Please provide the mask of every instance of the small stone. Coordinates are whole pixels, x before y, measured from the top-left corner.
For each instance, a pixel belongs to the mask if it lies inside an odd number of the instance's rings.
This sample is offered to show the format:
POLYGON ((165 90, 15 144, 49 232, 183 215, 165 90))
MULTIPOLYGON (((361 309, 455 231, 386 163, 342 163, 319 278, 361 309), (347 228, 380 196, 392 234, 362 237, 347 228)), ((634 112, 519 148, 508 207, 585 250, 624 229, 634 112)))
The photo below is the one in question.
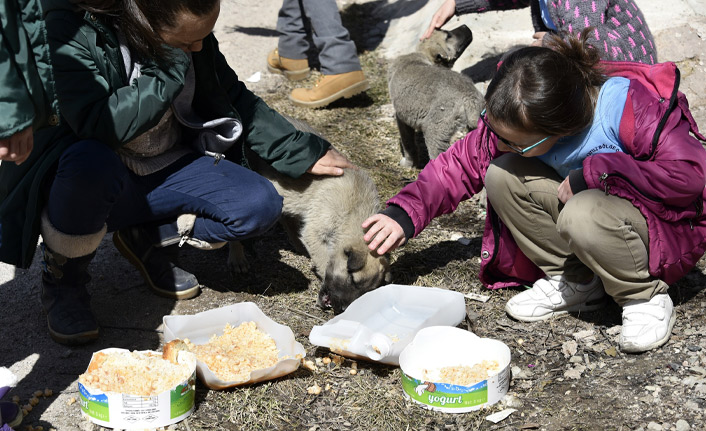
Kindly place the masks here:
POLYGON ((691 366, 691 371, 695 372, 702 375, 706 375, 706 369, 703 368, 698 366, 693 366, 692 368, 691 366))
POLYGON ((687 376, 689 377, 685 377, 682 381, 682 384, 686 386, 690 386, 694 385, 698 382, 699 378, 698 380, 695 376, 687 376))
POLYGON ((690 400, 686 402, 685 401, 684 407, 690 410, 695 411, 700 411, 701 409, 698 403, 694 401, 690 400))
POLYGON ((621 325, 617 325, 607 329, 606 332, 607 334, 612 336, 619 335, 622 330, 622 326, 621 325))
POLYGON ((676 423, 676 431, 687 431, 691 429, 689 423, 682 419, 679 419, 676 423))
POLYGON ((692 352, 697 352, 702 350, 701 346, 695 345, 691 345, 687 346, 687 349, 692 352))
POLYGON ((502 401, 505 406, 509 408, 521 408, 523 404, 521 400, 517 397, 509 394, 504 397, 502 401))
POLYGON ((659 424, 655 422, 650 422, 647 427, 648 430, 653 431, 662 431, 663 429, 662 425, 659 424))

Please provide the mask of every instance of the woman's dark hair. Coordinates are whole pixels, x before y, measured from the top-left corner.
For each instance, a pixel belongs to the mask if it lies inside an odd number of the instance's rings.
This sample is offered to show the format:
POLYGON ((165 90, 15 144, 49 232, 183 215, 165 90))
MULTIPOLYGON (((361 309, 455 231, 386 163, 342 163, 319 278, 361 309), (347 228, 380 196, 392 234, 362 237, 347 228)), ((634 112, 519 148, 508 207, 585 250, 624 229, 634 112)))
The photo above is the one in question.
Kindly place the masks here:
POLYGON ((147 58, 162 61, 168 59, 168 51, 164 46, 164 42, 158 32, 175 26, 180 13, 187 12, 200 17, 212 12, 220 0, 70 0, 77 6, 87 11, 104 16, 108 21, 119 29, 126 39, 128 48, 140 58, 147 58))
POLYGON ((507 126, 530 132, 555 136, 565 136, 575 134, 589 125, 592 121, 599 86, 605 82, 605 77, 598 66, 600 58, 597 50, 587 42, 593 29, 589 27, 582 32, 579 38, 571 36, 565 40, 554 34, 545 39, 545 47, 528 47, 512 52, 502 63, 489 85, 485 97, 487 111, 493 117, 507 126))

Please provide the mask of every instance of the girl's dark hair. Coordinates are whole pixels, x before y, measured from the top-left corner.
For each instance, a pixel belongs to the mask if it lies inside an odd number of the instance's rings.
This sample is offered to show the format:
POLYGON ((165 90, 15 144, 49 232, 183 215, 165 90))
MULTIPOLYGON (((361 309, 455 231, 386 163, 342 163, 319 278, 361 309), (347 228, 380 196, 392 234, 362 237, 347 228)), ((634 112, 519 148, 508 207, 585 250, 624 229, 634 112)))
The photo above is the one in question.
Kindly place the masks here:
POLYGON ((164 42, 159 35, 160 31, 174 26, 180 13, 187 12, 200 17, 212 12, 220 0, 79 0, 70 0, 77 6, 89 12, 102 15, 113 25, 120 29, 126 40, 131 51, 141 58, 163 61, 168 59, 168 51, 164 46, 164 42))
POLYGON ((589 27, 583 30, 579 38, 570 35, 566 41, 554 34, 544 39, 546 47, 526 47, 513 52, 502 63, 489 85, 485 97, 487 111, 494 118, 506 125, 520 130, 553 136, 562 136, 573 135, 588 126, 592 121, 599 86, 605 82, 605 77, 598 66, 600 58, 597 50, 587 42, 593 29, 589 27))

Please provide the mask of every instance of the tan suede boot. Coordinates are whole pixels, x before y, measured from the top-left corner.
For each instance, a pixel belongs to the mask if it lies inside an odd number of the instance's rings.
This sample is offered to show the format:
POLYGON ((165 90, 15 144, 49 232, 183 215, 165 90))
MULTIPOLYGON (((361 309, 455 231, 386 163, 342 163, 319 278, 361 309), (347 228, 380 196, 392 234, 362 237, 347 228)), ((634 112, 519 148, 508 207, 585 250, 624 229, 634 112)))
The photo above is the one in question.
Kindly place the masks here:
POLYGON ((314 108, 325 106, 341 98, 349 98, 367 90, 370 86, 362 71, 354 71, 345 73, 332 75, 323 75, 312 88, 297 88, 293 90, 289 98, 296 105, 305 107, 314 108))
POLYGON ((275 49, 268 54, 267 61, 267 68, 270 73, 281 74, 290 80, 295 81, 303 80, 309 76, 310 70, 308 63, 308 59, 291 59, 280 56, 276 47, 275 49))

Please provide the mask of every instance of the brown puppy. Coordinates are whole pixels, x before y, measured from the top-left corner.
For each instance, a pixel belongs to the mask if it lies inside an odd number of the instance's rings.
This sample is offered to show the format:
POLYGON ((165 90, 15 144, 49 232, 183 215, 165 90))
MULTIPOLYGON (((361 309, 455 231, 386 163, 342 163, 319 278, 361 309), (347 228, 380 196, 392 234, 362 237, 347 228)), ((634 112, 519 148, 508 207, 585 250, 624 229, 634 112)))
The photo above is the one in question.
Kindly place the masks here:
MULTIPOLYGON (((341 313, 353 300, 390 280, 389 259, 369 250, 363 239, 362 221, 379 211, 379 198, 375 185, 367 173, 361 169, 346 169, 341 177, 306 174, 296 179, 280 174, 251 152, 247 155, 251 168, 271 181, 283 199, 282 223, 295 247, 302 249, 309 255, 317 274, 322 281, 317 303, 321 308, 333 308, 335 313, 341 313)), ((241 272, 248 269, 241 243, 230 242, 229 264, 232 271, 241 272)), ((302 121, 287 118, 300 130, 314 133, 310 126, 302 121)))

